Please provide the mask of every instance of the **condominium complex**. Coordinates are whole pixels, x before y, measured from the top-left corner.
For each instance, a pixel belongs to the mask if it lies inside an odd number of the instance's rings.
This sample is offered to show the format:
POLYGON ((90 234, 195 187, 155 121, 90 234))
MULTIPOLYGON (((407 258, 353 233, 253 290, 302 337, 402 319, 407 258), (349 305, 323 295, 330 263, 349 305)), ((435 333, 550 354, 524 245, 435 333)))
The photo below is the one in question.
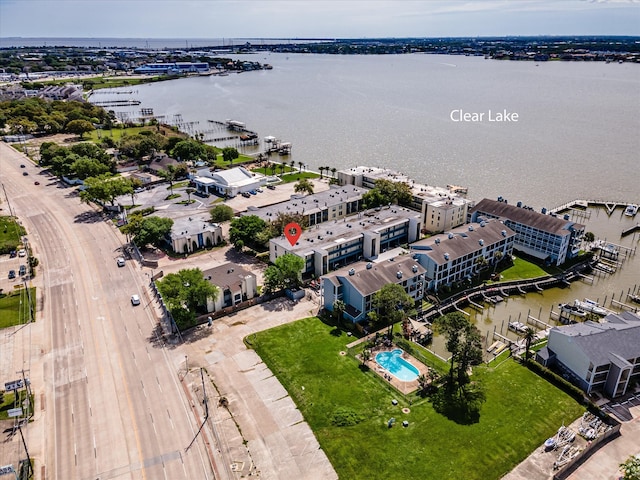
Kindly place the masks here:
POLYGON ((463 224, 467 221, 468 208, 471 202, 457 193, 461 187, 454 187, 444 188, 419 184, 405 175, 388 169, 361 166, 339 171, 337 175, 340 185, 353 185, 370 189, 375 187, 376 181, 383 180, 405 183, 411 188, 412 198, 410 208, 421 213, 421 219, 424 231, 431 233, 437 233, 445 231, 463 224))
POLYGON ((516 233, 515 249, 553 265, 561 265, 567 260, 575 257, 579 254, 580 245, 584 232, 585 226, 571 221, 568 215, 561 217, 536 212, 527 207, 511 205, 505 201, 484 199, 471 209, 470 215, 471 221, 475 222, 492 218, 499 219, 516 233))
POLYGON ((414 301, 419 301, 424 296, 424 279, 425 269, 408 255, 391 257, 374 262, 362 262, 346 267, 322 277, 323 299, 323 306, 329 311, 333 311, 335 302, 341 300, 345 305, 344 318, 354 322, 360 322, 367 319, 367 314, 373 310, 373 297, 383 286, 394 283, 401 285, 414 301))
POLYGON ((425 269, 426 289, 436 291, 441 288, 470 279, 477 274, 480 268, 496 264, 501 259, 511 255, 514 245, 516 234, 508 227, 496 220, 485 221, 487 222, 473 223, 453 229, 446 234, 440 234, 413 243, 410 247, 412 255, 425 269))
POLYGON ((391 206, 360 212, 352 216, 321 223, 304 231, 293 246, 284 235, 271 239, 269 243, 270 261, 274 262, 280 256, 288 252, 304 259, 305 263, 303 274, 320 276, 361 259, 374 259, 381 253, 398 246, 416 241, 420 237, 421 224, 419 216, 416 212, 403 207, 391 206))

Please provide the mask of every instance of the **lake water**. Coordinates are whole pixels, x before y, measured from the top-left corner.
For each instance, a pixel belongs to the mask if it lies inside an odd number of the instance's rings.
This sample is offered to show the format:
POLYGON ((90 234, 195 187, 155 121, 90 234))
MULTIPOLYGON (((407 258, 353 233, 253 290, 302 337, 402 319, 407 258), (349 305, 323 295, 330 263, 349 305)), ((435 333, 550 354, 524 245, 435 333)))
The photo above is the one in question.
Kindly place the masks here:
MULTIPOLYGON (((370 56, 341 56, 264 54, 238 57, 273 65, 273 70, 218 76, 190 78, 133 87, 131 97, 142 102, 141 106, 118 109, 136 116, 139 108, 153 108, 155 114, 170 119, 180 114, 185 122, 194 122, 192 133, 212 128, 208 120, 237 119, 262 136, 271 135, 293 143, 292 160, 305 163, 311 170, 321 166, 344 168, 360 165, 387 167, 403 172, 420 182, 435 185, 457 184, 469 187, 469 199, 505 197, 512 203, 519 201, 536 208, 557 206, 577 198, 613 200, 640 203, 640 176, 638 166, 640 147, 640 66, 628 64, 494 61, 478 57, 428 55, 370 56), (486 113, 482 122, 453 122, 451 111, 486 113), (518 113, 518 122, 488 122, 488 111, 518 113)), ((586 298, 609 302, 640 283, 640 255, 632 255, 614 275, 599 275, 591 281, 575 281, 570 287, 513 297, 480 313, 468 308, 472 320, 489 337, 494 328, 513 339, 517 336, 507 330, 508 320, 525 322, 528 313, 550 324, 550 312, 560 303, 586 298)), ((599 238, 630 247, 637 246, 640 234, 620 238, 621 230, 639 221, 624 216, 619 208, 609 217, 603 209, 589 209, 589 217, 574 218, 599 238)), ((433 349, 447 357, 442 337, 435 337, 433 349)), ((96 99, 107 99, 110 94, 100 94, 96 99)))
POLYGON ((420 182, 435 185, 457 184, 469 187, 469 199, 503 197, 539 208, 556 206, 578 197, 640 202, 638 163, 640 148, 640 65, 594 62, 523 62, 486 60, 481 57, 426 55, 355 56, 256 54, 236 57, 272 64, 274 69, 226 76, 195 77, 134 87, 132 98, 142 101, 141 106, 121 109, 134 115, 143 107, 153 108, 156 115, 181 115, 185 122, 198 122, 193 131, 207 131, 211 125, 207 120, 237 119, 262 136, 272 135, 294 144, 289 160, 301 161, 313 170, 320 166, 343 168, 364 164, 400 170, 420 182), (453 110, 485 114, 482 122, 454 122, 450 116, 453 110), (489 120, 489 109, 493 119, 498 112, 518 113, 518 122, 497 122, 489 120))

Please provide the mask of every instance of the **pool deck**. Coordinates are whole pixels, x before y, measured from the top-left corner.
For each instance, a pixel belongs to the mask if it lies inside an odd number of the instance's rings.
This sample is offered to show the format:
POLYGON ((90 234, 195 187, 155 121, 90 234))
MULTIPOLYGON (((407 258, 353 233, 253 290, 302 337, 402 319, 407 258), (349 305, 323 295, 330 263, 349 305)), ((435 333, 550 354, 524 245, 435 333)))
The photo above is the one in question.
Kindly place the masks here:
MULTIPOLYGON (((388 372, 375 361, 375 356, 379 353, 392 351, 398 349, 403 350, 399 347, 395 346, 389 347, 379 347, 371 350, 371 359, 364 363, 369 367, 369 368, 383 379, 389 383, 401 393, 406 394, 412 393, 418 390, 419 386, 418 380, 406 381, 402 381, 388 372), (387 378, 384 377, 386 373, 387 378)), ((418 369, 420 375, 426 375, 429 369, 429 368, 414 357, 403 351, 401 357, 418 369)))

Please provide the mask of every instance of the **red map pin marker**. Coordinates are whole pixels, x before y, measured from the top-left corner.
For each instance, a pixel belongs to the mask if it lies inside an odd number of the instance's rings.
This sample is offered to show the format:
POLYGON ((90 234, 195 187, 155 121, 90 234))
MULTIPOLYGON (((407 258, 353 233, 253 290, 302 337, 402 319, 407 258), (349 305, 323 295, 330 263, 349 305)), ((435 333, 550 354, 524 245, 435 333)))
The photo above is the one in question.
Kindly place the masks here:
POLYGON ((300 225, 295 222, 291 222, 285 226, 284 230, 284 234, 292 246, 294 246, 300 237, 302 232, 300 225))

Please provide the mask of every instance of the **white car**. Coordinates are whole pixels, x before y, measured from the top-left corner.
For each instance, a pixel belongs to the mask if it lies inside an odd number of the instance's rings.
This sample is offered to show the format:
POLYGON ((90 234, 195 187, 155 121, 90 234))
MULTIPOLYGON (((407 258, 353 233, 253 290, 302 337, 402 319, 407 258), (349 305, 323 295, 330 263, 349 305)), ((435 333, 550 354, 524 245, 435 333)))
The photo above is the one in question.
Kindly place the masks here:
POLYGON ((125 265, 125 259, 122 257, 118 257, 116 261, 117 261, 117 266, 120 267, 124 267, 125 265))
POLYGON ((26 250, 24 249, 20 249, 18 252, 18 256, 21 257, 25 257, 26 255, 26 250))
POLYGON ((133 306, 140 305, 140 299, 139 295, 135 294, 131 296, 131 302, 133 306))

